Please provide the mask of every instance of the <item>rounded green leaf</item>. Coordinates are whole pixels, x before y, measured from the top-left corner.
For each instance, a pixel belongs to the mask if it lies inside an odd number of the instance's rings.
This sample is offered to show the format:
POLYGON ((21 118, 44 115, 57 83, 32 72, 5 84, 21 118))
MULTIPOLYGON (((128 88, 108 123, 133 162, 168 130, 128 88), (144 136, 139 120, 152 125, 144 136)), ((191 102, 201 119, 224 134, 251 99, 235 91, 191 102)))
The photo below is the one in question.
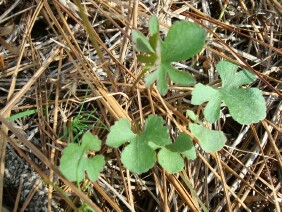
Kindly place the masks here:
POLYGON ((81 140, 82 144, 81 143, 82 148, 86 149, 84 150, 88 150, 99 151, 101 148, 101 140, 96 136, 95 136, 90 132, 85 132, 81 140))
POLYGON ((110 132, 107 137, 106 144, 111 147, 117 148, 126 142, 128 142, 134 139, 137 136, 131 131, 131 127, 129 122, 128 119, 122 118, 115 122, 115 124, 110 128, 110 132))
POLYGON ((98 137, 93 135, 89 132, 85 132, 83 136, 81 141, 81 145, 72 143, 67 146, 64 150, 60 162, 60 170, 65 177, 71 181, 81 182, 84 178, 86 170, 91 180, 96 180, 100 172, 103 168, 105 164, 103 156, 97 155, 92 158, 88 158, 88 152, 91 150, 100 150, 101 146, 101 142, 98 137))
POLYGON ((105 160, 103 156, 101 155, 97 155, 93 157, 88 159, 87 170, 88 177, 89 177, 91 181, 95 181, 97 180, 100 173, 103 169, 105 165, 105 160))
POLYGON ((149 169, 153 167, 156 159, 156 156, 155 151, 150 148, 150 146, 145 143, 146 142, 139 138, 141 137, 136 137, 136 139, 129 144, 123 151, 121 155, 121 161, 125 167, 134 173, 139 174, 147 172, 149 169))
POLYGON ((230 90, 227 94, 224 90, 221 91, 223 98, 224 102, 225 102, 229 109, 229 111, 234 120, 241 124, 247 124, 256 123, 265 118, 266 116, 266 106, 264 96, 263 98, 262 93, 259 89, 255 88, 247 88, 245 89, 234 89, 230 90))
POLYGON ((165 122, 163 118, 159 116, 155 115, 151 115, 146 119, 145 123, 145 127, 143 132, 140 136, 140 139, 149 144, 152 149, 156 149, 164 146, 171 143, 171 140, 168 133, 167 127, 165 126, 164 125, 165 122))
POLYGON ((211 99, 216 95, 217 95, 217 90, 209 86, 204 85, 200 83, 199 83, 197 84, 196 84, 193 91, 192 92, 192 96, 191 103, 194 105, 199 105, 205 102, 210 100, 211 99))
POLYGON ((209 129, 204 126, 195 124, 189 124, 189 127, 193 135, 198 139, 203 150, 208 153, 218 151, 222 149, 227 139, 222 131, 218 131, 212 130, 209 129))
POLYGON ((186 21, 179 21, 171 26, 169 30, 168 34, 161 48, 161 60, 163 61, 170 62, 189 59, 199 52, 204 47, 206 33, 204 29, 198 25, 198 24, 186 21))
POLYGON ((80 160, 83 156, 83 153, 80 146, 77 144, 70 143, 63 151, 63 154, 60 161, 60 170, 65 177, 69 180, 73 182, 76 181, 80 182, 84 177, 85 163, 80 164, 80 160))
POLYGON ((204 111, 205 118, 211 123, 215 121, 219 118, 220 106, 222 101, 226 104, 229 109, 229 111, 234 120, 241 124, 247 124, 256 123, 266 117, 266 106, 264 98, 261 91, 256 88, 241 88, 240 86, 244 85, 247 83, 253 82, 255 78, 254 74, 246 70, 243 70, 236 73, 238 66, 226 61, 221 61, 217 66, 217 70, 222 80, 222 88, 215 89, 209 86, 206 86, 201 84, 197 84, 192 92, 192 96, 191 103, 197 105, 201 104, 207 101, 209 101, 204 111))
POLYGON ((173 152, 165 148, 163 148, 159 151, 158 156, 158 162, 164 169, 170 173, 176 173, 182 170, 184 166, 184 160, 180 155, 179 153, 175 152, 173 152))
POLYGON ((190 159, 195 159, 196 157, 196 153, 195 148, 192 141, 191 140, 190 136, 183 132, 182 131, 176 139, 174 143, 165 146, 165 148, 166 148, 172 152, 176 152, 180 153, 190 159))

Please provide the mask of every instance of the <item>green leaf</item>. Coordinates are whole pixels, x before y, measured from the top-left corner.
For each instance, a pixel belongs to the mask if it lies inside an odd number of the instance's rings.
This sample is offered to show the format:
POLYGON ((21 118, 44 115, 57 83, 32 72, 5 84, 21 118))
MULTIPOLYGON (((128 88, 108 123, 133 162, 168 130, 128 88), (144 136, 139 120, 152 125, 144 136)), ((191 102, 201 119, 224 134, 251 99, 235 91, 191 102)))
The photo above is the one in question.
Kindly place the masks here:
POLYGON ((189 127, 193 135, 198 139, 203 150, 208 153, 213 152, 219 151, 224 145, 227 139, 222 131, 219 131, 211 130, 201 125, 193 124, 189 124, 189 127))
POLYGON ((159 67, 157 70, 145 76, 145 83, 146 87, 150 87, 158 78, 159 67))
POLYGON ((199 121, 199 119, 197 115, 191 110, 187 110, 186 113, 186 117, 189 117, 192 121, 197 122, 199 121))
POLYGON ((151 115, 146 119, 145 124, 145 128, 143 132, 140 136, 140 140, 141 139, 146 142, 152 147, 150 148, 156 149, 171 143, 171 140, 168 133, 167 128, 168 127, 164 126, 165 122, 164 121, 161 117, 155 115, 151 115))
POLYGON ((237 66, 229 62, 225 61, 221 61, 217 66, 217 70, 222 80, 222 88, 217 89, 207 86, 201 84, 197 84, 192 92, 192 97, 191 104, 197 105, 208 102, 204 111, 205 118, 210 122, 215 122, 219 118, 220 112, 220 106, 222 101, 226 104, 229 109, 229 111, 234 120, 241 124, 247 124, 256 123, 266 117, 266 106, 265 101, 260 90, 256 88, 240 88, 240 86, 253 82, 255 80, 255 76, 250 72, 246 70, 241 71, 237 73, 236 72, 238 68, 237 66))
POLYGON ((95 136, 88 132, 83 135, 82 143, 81 145, 72 143, 67 146, 63 151, 63 154, 60 161, 60 170, 65 177, 71 181, 75 181, 80 182, 84 179, 85 171, 86 171, 90 179, 93 181, 97 179, 100 172, 102 171, 105 164, 104 156, 97 155, 92 158, 88 158, 88 151, 100 150, 101 146, 101 141, 95 136))
POLYGON ((152 37, 154 34, 158 34, 159 32, 159 24, 158 20, 157 15, 154 15, 150 18, 149 23, 149 32, 152 37))
POLYGON ((177 82, 178 85, 184 85, 188 86, 189 85, 193 85, 195 84, 195 80, 192 76, 192 75, 186 72, 180 71, 174 68, 169 64, 164 64, 163 66, 166 71, 168 74, 170 78, 173 82, 177 82))
POLYGON ((182 170, 184 166, 184 160, 180 155, 179 153, 170 151, 166 148, 163 148, 159 151, 158 156, 158 162, 164 169, 170 173, 176 173, 182 170))
POLYGON ((132 172, 139 174, 147 172, 149 169, 153 167, 156 160, 156 155, 154 150, 139 136, 138 136, 127 146, 126 146, 121 155, 121 160, 124 166, 132 172))
POLYGON ((168 87, 167 82, 167 76, 164 66, 160 66, 160 68, 158 70, 157 88, 158 90, 161 95, 165 95, 167 91, 168 87))
POLYGON ((9 121, 13 121, 17 119, 22 118, 26 116, 29 116, 34 114, 37 113, 38 110, 36 109, 31 109, 33 110, 29 110, 18 113, 11 116, 6 119, 9 121))
POLYGON ((84 154, 80 151, 77 150, 81 148, 80 147, 78 144, 71 143, 63 150, 63 154, 60 161, 60 170, 65 177, 71 181, 77 181, 81 182, 84 177, 85 164, 79 163, 80 160, 83 155, 84 154), (78 171, 81 170, 82 168, 82 171, 78 171))
POLYGON ((166 148, 172 152, 176 152, 180 153, 190 159, 195 159, 196 157, 196 153, 195 148, 191 139, 188 135, 183 132, 182 131, 176 139, 174 143, 165 146, 165 148, 166 148))
POLYGON ((165 95, 167 91, 168 85, 167 86, 167 81, 165 69, 161 66, 157 68, 157 70, 149 74, 145 77, 145 81, 146 87, 147 87, 151 86, 154 82, 155 81, 157 80, 157 88, 159 92, 161 95, 165 95))
POLYGON ((133 41, 136 45, 136 49, 141 52, 151 53, 155 52, 154 51, 147 38, 141 33, 135 30, 132 30, 132 39, 133 41))
POLYGON ((149 42, 153 49, 154 49, 156 55, 156 59, 157 58, 160 56, 156 53, 160 51, 160 45, 161 41, 159 33, 155 33, 155 34, 149 37, 149 42))
POLYGON ((88 177, 89 177, 91 181, 96 181, 98 179, 99 175, 99 174, 103 169, 103 168, 105 165, 105 160, 103 156, 101 155, 97 155, 93 157, 88 159, 87 167, 87 171, 88 177))
POLYGON ((219 73, 222 80, 222 87, 226 88, 230 88, 237 87, 248 84, 253 82, 256 78, 255 74, 247 70, 243 70, 237 73, 238 66, 234 64, 227 61, 220 61, 216 66, 217 72, 219 73))
POLYGON ((126 142, 130 142, 137 136, 132 132, 130 124, 128 120, 124 118, 122 118, 115 122, 115 124, 110 128, 110 132, 107 137, 106 144, 111 147, 117 148, 126 142))
POLYGON ((98 151, 101 149, 101 141, 97 138, 99 137, 95 136, 90 132, 86 132, 82 137, 81 142, 82 142, 81 146, 85 151, 89 150, 98 151))
POLYGON ((170 62, 189 59, 199 52, 203 47, 205 42, 205 38, 206 34, 204 29, 198 25, 198 24, 186 21, 180 21, 173 24, 169 30, 168 34, 164 42, 162 47, 161 54, 162 61, 170 62))

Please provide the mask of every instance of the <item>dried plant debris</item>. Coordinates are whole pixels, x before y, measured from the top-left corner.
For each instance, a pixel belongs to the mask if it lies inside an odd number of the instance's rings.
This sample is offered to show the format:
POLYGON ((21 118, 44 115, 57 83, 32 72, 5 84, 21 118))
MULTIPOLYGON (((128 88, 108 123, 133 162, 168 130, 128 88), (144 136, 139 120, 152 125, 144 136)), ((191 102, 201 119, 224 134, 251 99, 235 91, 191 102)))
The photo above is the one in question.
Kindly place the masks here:
POLYGON ((282 203, 281 119, 282 101, 282 59, 281 55, 282 9, 279 0, 255 0, 167 1, 145 0, 136 1, 114 0, 88 0, 24 1, 0 0, 0 120, 0 149, 6 149, 4 181, 0 179, 4 186, 2 203, 10 210, 26 207, 26 211, 68 211, 92 211, 158 211, 281 211, 282 203), (188 37, 178 31, 180 25, 201 29, 200 37, 194 36, 189 30, 188 37), (30 159, 43 171, 39 172, 15 149, 15 145, 19 146, 30 159), (94 136, 100 148, 83 148, 93 145, 91 138, 85 145, 83 135, 94 136), (94 170, 86 166, 99 157, 100 165, 94 170), (22 185, 18 207, 16 201, 18 188, 22 185), (72 161, 81 165, 80 169, 71 167, 72 161), (150 153, 148 157, 138 154, 146 151, 150 153), (10 127, 5 126, 3 120, 9 121, 10 127), (72 150, 77 157, 71 161, 72 150), (141 158, 136 166, 134 158, 141 158), (147 123, 154 115, 153 124, 147 123), (200 46, 193 45, 200 39, 200 46), (59 173, 59 167, 63 167, 63 172, 59 173), (151 160, 143 165, 142 161, 151 160), (48 184, 51 179, 53 187, 48 184), (78 169, 81 173, 76 175, 78 169))

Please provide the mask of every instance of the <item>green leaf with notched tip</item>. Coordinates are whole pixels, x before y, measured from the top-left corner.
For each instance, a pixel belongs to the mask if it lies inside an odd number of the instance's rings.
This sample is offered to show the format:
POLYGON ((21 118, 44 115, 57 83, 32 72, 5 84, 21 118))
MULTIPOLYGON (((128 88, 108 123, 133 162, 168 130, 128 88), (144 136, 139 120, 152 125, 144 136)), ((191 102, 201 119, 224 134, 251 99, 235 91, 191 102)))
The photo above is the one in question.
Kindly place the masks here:
POLYGON ((180 21, 173 24, 169 30, 166 39, 165 39, 162 47, 161 56, 163 62, 170 62, 184 60, 188 59, 192 57, 199 52, 203 47, 205 43, 205 39, 206 33, 204 29, 197 24, 187 21, 180 21))
POLYGON ((84 179, 85 175, 85 171, 88 175, 90 180, 94 181, 98 179, 99 174, 103 169, 105 162, 104 157, 100 155, 96 155, 93 157, 88 158, 88 151, 96 151, 100 150, 101 146, 101 142, 98 137, 93 135, 89 132, 86 132, 83 136, 81 141, 81 145, 73 143, 69 144, 63 151, 63 154, 60 161, 60 170, 65 177, 71 181, 75 181, 80 182, 84 179))
POLYGON ((115 122, 115 124, 110 128, 110 132, 107 137, 106 144, 111 147, 117 148, 126 142, 129 142, 133 140, 136 136, 132 131, 131 129, 130 122, 129 123, 128 119, 122 118, 115 122))
POLYGON ((164 147, 171 151, 180 153, 189 159, 195 159, 196 157, 196 153, 195 148, 192 141, 191 140, 190 136, 189 136, 183 132, 182 131, 176 139, 174 143, 167 145, 164 147))
POLYGON ((162 117, 154 115, 150 115, 146 120, 145 123, 145 127, 143 132, 140 136, 140 140, 141 139, 146 142, 152 147, 150 148, 156 149, 164 146, 171 143, 171 140, 169 136, 168 131, 166 126, 164 126, 165 122, 162 117))

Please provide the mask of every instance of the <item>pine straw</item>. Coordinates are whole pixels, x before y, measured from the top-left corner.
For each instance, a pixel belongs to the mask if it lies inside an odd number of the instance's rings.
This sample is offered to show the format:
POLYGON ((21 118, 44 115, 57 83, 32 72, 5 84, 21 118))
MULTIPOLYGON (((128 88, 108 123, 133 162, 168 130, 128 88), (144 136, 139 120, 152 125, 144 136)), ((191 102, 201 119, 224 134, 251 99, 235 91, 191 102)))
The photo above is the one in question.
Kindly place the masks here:
MULTIPOLYGON (((48 184, 49 200, 59 195, 61 207, 68 212, 77 209, 83 201, 98 211, 122 210, 151 211, 155 210, 174 211, 180 210, 201 211, 201 201, 211 211, 280 211, 282 201, 281 120, 281 61, 281 20, 282 8, 277 0, 203 1, 125 1, 88 0, 84 5, 89 20, 93 27, 86 29, 74 7, 69 1, 15 1, 5 0, 0 7, 0 52, 0 120, 2 124, 1 133, 1 173, 3 173, 6 142, 13 146, 17 153, 29 163, 48 184), (208 32, 207 44, 201 53, 191 60, 174 64, 179 68, 191 72, 198 82, 214 84, 219 82, 214 65, 223 58, 255 72, 259 79, 252 85, 263 91, 267 105, 267 118, 258 124, 243 126, 233 121, 224 107, 220 118, 211 128, 225 131, 229 141, 220 152, 213 154, 206 154, 198 147, 196 161, 186 161, 185 169, 178 175, 170 175, 156 166, 146 174, 138 176, 124 169, 120 162, 120 152, 104 146, 101 152, 108 160, 105 168, 97 182, 82 181, 80 190, 59 173, 58 168, 62 150, 73 138, 63 136, 70 124, 81 108, 83 114, 93 113, 100 121, 89 118, 90 130, 104 141, 108 132, 101 122, 109 127, 119 118, 125 117, 132 121, 144 124, 144 120, 150 113, 161 115, 166 120, 172 139, 181 131, 190 135, 187 125, 189 121, 185 116, 187 109, 193 110, 202 116, 203 108, 190 105, 192 87, 182 87, 171 85, 167 96, 161 97, 154 86, 147 90, 141 80, 136 87, 131 88, 142 69, 136 58, 136 53, 133 49, 130 34, 133 28, 147 34, 148 18, 154 13, 158 13, 163 36, 173 22, 180 19, 187 19, 201 24, 208 32), (4 118, 31 109, 38 109, 37 114, 19 119, 9 123, 4 118), (97 52, 93 46, 96 41, 101 53, 97 52), (195 193, 188 187, 187 182, 191 184, 195 193), (91 43, 91 33, 95 38, 91 43)), ((3 184, 3 174, 0 182, 3 184)), ((51 210, 50 200, 48 210, 51 210)))

